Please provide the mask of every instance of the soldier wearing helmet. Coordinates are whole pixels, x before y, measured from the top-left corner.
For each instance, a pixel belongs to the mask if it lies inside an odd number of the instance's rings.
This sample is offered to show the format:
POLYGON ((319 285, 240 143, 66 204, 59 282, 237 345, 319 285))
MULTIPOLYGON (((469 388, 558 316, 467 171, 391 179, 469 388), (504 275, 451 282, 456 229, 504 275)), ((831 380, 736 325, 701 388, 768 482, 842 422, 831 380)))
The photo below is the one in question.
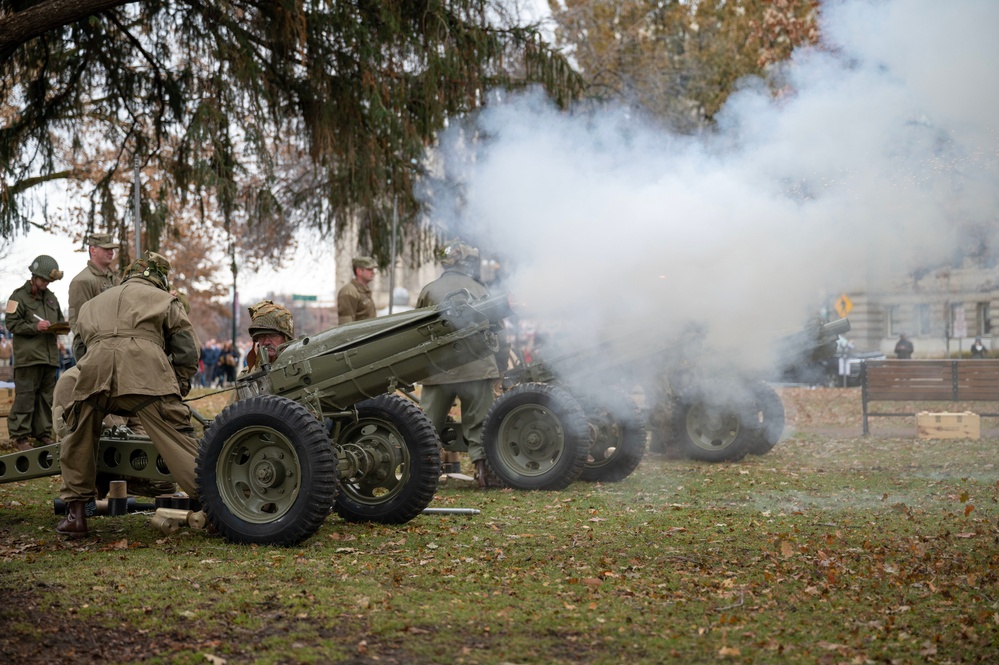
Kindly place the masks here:
POLYGON ((115 253, 119 246, 110 234, 92 234, 87 237, 89 257, 87 264, 84 269, 73 278, 69 287, 69 308, 68 317, 71 328, 75 331, 76 318, 83 304, 102 292, 120 284, 121 280, 111 267, 114 259, 115 253))
POLYGON ((267 363, 272 363, 277 359, 280 346, 294 338, 294 322, 291 312, 286 308, 269 300, 263 300, 253 305, 248 308, 251 318, 251 323, 248 330, 255 346, 247 356, 247 371, 253 371, 259 364, 257 356, 257 350, 268 353, 267 363))
MULTIPOLYGON (((432 376, 423 381, 420 404, 437 431, 441 432, 456 398, 460 400, 462 434, 468 446, 469 457, 473 463, 480 488, 495 486, 496 482, 486 470, 482 436, 485 417, 494 399, 494 383, 500 376, 494 356, 489 356, 472 362, 450 371, 432 376)), ((475 298, 481 298, 489 295, 485 286, 478 280, 480 260, 478 249, 456 239, 444 246, 438 255, 445 271, 439 278, 427 284, 418 297, 417 308, 438 305, 450 294, 465 289, 475 298)))
POLYGON ((54 443, 52 436, 52 409, 53 395, 59 363, 59 355, 57 335, 68 331, 57 297, 47 288, 50 282, 61 279, 63 275, 55 259, 47 255, 40 255, 33 260, 29 268, 31 276, 25 284, 13 292, 7 302, 6 313, 6 326, 14 335, 13 349, 15 396, 8 419, 9 436, 19 450, 29 450, 35 445, 48 445, 54 443))
POLYGON ((355 257, 352 261, 352 268, 354 276, 353 280, 342 287, 338 293, 337 300, 338 322, 341 324, 374 318, 376 314, 376 309, 369 285, 374 279, 377 263, 372 257, 355 257))
POLYGON ((66 517, 56 526, 57 533, 74 538, 88 534, 84 505, 96 497, 96 457, 102 421, 107 413, 137 416, 178 485, 191 496, 196 496, 195 461, 198 445, 190 419, 190 410, 181 400, 190 390, 190 379, 197 372, 200 345, 193 327, 179 299, 168 291, 169 262, 159 254, 148 252, 128 268, 123 284, 104 291, 83 305, 79 313, 74 347, 80 371, 70 405, 64 416, 68 431, 60 450, 62 481, 59 497, 68 504, 66 517))

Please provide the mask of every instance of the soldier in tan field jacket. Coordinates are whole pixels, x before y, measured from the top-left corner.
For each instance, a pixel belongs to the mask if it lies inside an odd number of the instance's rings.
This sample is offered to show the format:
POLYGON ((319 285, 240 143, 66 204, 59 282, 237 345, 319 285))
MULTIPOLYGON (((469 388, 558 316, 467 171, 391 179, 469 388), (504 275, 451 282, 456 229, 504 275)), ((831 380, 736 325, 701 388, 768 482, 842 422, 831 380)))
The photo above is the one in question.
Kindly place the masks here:
POLYGON ((377 262, 370 257, 355 257, 352 261, 352 269, 355 277, 340 289, 337 298, 338 324, 342 324, 374 318, 377 312, 369 285, 373 281, 377 267, 377 262))
POLYGON ((190 378, 197 372, 200 344, 180 301, 168 291, 169 263, 160 255, 149 252, 129 267, 123 284, 108 290, 86 303, 79 312, 75 344, 80 374, 74 390, 72 406, 64 416, 70 432, 61 447, 62 486, 59 495, 67 504, 67 516, 55 528, 61 534, 76 538, 87 534, 85 503, 96 497, 96 454, 104 416, 108 413, 137 416, 176 481, 189 495, 196 496, 195 463, 197 448, 188 407, 180 400, 190 390, 190 378))
POLYGON ((68 319, 71 329, 75 331, 78 314, 84 303, 108 289, 120 284, 121 280, 111 268, 114 258, 115 252, 119 247, 110 234, 92 234, 86 239, 89 246, 89 259, 85 268, 73 278, 69 286, 68 319))

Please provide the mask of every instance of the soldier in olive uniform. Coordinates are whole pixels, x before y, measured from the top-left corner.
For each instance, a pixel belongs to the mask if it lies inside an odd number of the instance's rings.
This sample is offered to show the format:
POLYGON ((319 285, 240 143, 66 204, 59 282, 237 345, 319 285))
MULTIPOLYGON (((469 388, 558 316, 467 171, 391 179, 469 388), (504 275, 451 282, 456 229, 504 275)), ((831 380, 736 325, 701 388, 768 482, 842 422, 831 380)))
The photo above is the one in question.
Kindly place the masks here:
POLYGON ((96 454, 105 414, 136 415, 175 479, 186 493, 196 496, 195 463, 198 445, 193 435, 189 409, 182 401, 198 368, 200 343, 179 299, 170 293, 167 279, 169 263, 159 255, 148 251, 145 259, 136 260, 127 271, 123 284, 108 290, 83 305, 77 320, 78 331, 74 344, 80 370, 71 407, 64 416, 70 432, 61 447, 62 486, 59 497, 68 504, 66 517, 56 526, 56 532, 73 538, 87 535, 85 504, 96 496, 96 454))
POLYGON ((352 262, 352 267, 354 274, 352 281, 342 287, 338 293, 337 301, 338 315, 338 320, 340 324, 369 319, 376 317, 376 309, 369 286, 374 278, 377 263, 371 257, 355 257, 352 262))
POLYGON ((30 265, 31 277, 23 286, 13 292, 6 305, 6 326, 14 334, 13 349, 15 396, 8 419, 9 436, 18 449, 23 451, 32 449, 32 438, 39 446, 52 444, 52 409, 53 395, 59 364, 59 353, 55 323, 65 322, 57 298, 48 288, 49 282, 61 279, 63 275, 53 257, 40 254, 30 265))
POLYGON ((248 329, 255 347, 247 355, 247 372, 253 371, 259 364, 256 355, 257 347, 268 353, 268 362, 272 363, 278 358, 278 347, 294 338, 294 324, 291 312, 286 308, 269 300, 263 300, 247 308, 251 317, 251 323, 248 329))
MULTIPOLYGON (((423 381, 420 404, 437 431, 441 432, 456 398, 460 399, 462 435, 467 443, 469 456, 475 467, 479 488, 493 487, 495 481, 486 473, 485 452, 482 445, 483 426, 486 415, 495 398, 494 383, 500 376, 494 355, 490 355, 447 372, 435 375, 423 381)), ((433 306, 442 302, 451 293, 466 289, 474 299, 489 296, 485 286, 477 280, 480 260, 478 250, 460 241, 453 241, 442 250, 442 263, 445 269, 441 276, 424 287, 417 301, 417 308, 433 306)))
POLYGON ((89 259, 85 268, 72 279, 69 288, 69 305, 68 318, 71 328, 75 331, 78 314, 83 304, 104 291, 120 284, 121 280, 111 268, 114 259, 115 251, 119 248, 119 244, 114 242, 111 234, 93 234, 88 236, 87 243, 89 247, 89 259))

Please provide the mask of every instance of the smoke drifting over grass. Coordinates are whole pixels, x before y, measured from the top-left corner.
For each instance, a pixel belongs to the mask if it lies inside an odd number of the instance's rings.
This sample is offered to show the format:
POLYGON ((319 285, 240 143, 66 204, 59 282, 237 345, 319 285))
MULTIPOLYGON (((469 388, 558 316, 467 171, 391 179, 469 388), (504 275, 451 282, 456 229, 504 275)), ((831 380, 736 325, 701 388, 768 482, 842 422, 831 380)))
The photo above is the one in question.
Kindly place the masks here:
POLYGON ((780 332, 793 330, 842 291, 876 284, 886 274, 951 261, 974 236, 994 239, 999 197, 999 89, 993 69, 999 58, 999 3, 983 0, 839 2, 822 4, 823 47, 799 51, 781 74, 788 91, 774 99, 764 85, 748 82, 723 109, 716 134, 693 138, 674 135, 621 109, 589 114, 561 114, 535 93, 492 105, 476 119, 479 143, 468 142, 468 128, 457 128, 441 142, 448 180, 461 184, 461 205, 448 206, 444 190, 431 194, 439 224, 507 260, 507 285, 534 319, 562 321, 595 337, 609 327, 652 327, 668 333, 693 320, 704 323, 712 345, 746 358, 780 332))

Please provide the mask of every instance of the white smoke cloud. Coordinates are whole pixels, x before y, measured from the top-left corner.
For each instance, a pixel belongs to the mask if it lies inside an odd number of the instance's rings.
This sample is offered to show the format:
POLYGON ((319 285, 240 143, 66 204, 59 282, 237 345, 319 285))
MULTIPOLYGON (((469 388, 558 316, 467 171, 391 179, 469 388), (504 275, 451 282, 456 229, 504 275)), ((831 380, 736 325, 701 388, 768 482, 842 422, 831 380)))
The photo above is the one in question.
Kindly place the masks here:
MULTIPOLYGON (((823 3, 822 28, 826 48, 800 50, 784 72, 794 92, 774 100, 763 86, 746 85, 723 109, 717 134, 696 139, 671 135, 622 111, 576 116, 557 112, 536 93, 488 107, 475 126, 486 138, 473 151, 456 133, 441 142, 449 177, 462 182, 462 212, 439 221, 450 230, 478 240, 487 252, 512 259, 517 269, 506 284, 536 319, 561 321, 597 339, 603 329, 647 327, 669 333, 691 320, 705 323, 712 344, 745 359, 781 331, 793 330, 840 290, 868 285, 884 273, 950 260, 961 240, 961 224, 996 224, 999 187, 999 86, 991 69, 999 59, 999 4, 988 0, 823 3)), ((434 206, 442 211, 442 192, 435 192, 434 206)))

